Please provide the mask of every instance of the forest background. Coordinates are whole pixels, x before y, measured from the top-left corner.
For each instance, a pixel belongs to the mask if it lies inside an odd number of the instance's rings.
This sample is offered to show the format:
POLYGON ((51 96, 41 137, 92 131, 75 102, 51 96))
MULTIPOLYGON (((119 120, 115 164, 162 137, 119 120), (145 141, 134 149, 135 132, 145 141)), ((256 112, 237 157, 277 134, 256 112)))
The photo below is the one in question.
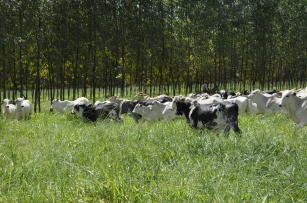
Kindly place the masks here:
POLYGON ((204 81, 211 87, 227 88, 239 90, 260 88, 262 89, 294 87, 306 87, 307 72, 307 0, 155 0, 15 0, 0 0, 0 86, 1 90, 0 99, 8 97, 14 99, 19 96, 33 97, 35 111, 40 111, 41 94, 46 94, 49 99, 58 98, 75 98, 82 95, 91 97, 95 102, 98 92, 106 97, 117 94, 123 96, 133 92, 142 91, 151 95, 164 93, 172 95, 179 93, 199 92, 204 81))

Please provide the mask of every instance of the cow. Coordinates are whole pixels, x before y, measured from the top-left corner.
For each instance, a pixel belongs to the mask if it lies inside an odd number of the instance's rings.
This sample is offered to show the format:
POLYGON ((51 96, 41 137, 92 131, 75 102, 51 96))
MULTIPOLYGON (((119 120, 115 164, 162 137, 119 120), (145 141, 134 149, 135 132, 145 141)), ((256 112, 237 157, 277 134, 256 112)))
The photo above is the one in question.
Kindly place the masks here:
POLYGON ((17 112, 17 108, 16 105, 12 104, 10 104, 10 100, 8 99, 4 99, 2 103, 3 103, 3 114, 5 118, 15 119, 16 117, 17 112))
POLYGON ((89 104, 89 100, 88 99, 84 97, 81 97, 73 101, 67 100, 61 101, 63 100, 57 99, 52 100, 50 110, 50 112, 56 111, 62 113, 66 112, 67 110, 72 108, 76 105, 89 104))
POLYGON ((248 99, 248 102, 247 113, 252 115, 256 114, 260 114, 260 113, 257 107, 257 104, 250 99, 248 99))
POLYGON ((173 107, 173 102, 169 102, 161 103, 159 101, 155 101, 152 105, 152 110, 153 112, 157 112, 158 115, 158 112, 161 116, 161 119, 170 120, 174 119, 176 116, 176 112, 173 110, 167 111, 164 110, 169 109, 173 107))
POLYGON ((252 100, 253 102, 257 104, 258 113, 264 114, 273 113, 277 112, 282 110, 283 109, 279 106, 280 98, 278 98, 276 94, 270 95, 266 94, 268 93, 263 93, 259 90, 253 90, 248 96, 248 98, 252 100))
POLYGON ((132 116, 135 121, 138 122, 142 117, 142 115, 133 111, 137 104, 139 104, 143 106, 147 106, 151 105, 155 102, 157 101, 161 103, 170 102, 172 101, 172 98, 167 96, 168 95, 161 95, 159 96, 154 98, 150 98, 145 100, 136 100, 132 101, 126 100, 128 101, 123 101, 120 105, 120 111, 123 115, 123 113, 127 113, 131 116, 132 116))
POLYGON ((237 96, 239 97, 231 98, 224 101, 226 101, 230 102, 235 103, 239 106, 239 114, 242 114, 247 112, 248 106, 248 100, 247 98, 242 96, 237 96))
POLYGON ((174 96, 172 107, 175 110, 176 114, 176 115, 180 115, 185 117, 187 123, 190 123, 189 112, 190 114, 190 110, 192 103, 196 100, 192 101, 187 99, 181 96, 176 96, 175 98, 174 96))
POLYGON ((55 110, 61 113, 64 113, 68 108, 69 107, 73 105, 73 102, 68 100, 66 100, 62 101, 58 99, 56 99, 52 100, 52 101, 50 109, 50 112, 53 112, 55 110))
POLYGON ((243 90, 240 92, 240 96, 246 96, 250 94, 251 93, 247 90, 243 90))
POLYGON ((296 96, 303 99, 307 99, 307 88, 303 89, 300 89, 296 91, 296 96))
POLYGON ((15 100, 16 104, 17 112, 16 116, 18 120, 26 120, 30 119, 30 117, 32 113, 32 103, 28 100, 26 100, 23 96, 22 98, 18 98, 15 100))
POLYGON ((225 136, 229 136, 229 130, 232 129, 237 135, 241 135, 241 131, 238 126, 238 114, 239 108, 237 104, 233 103, 217 103, 210 105, 206 104, 201 106, 196 100, 193 104, 191 111, 190 109, 189 117, 192 122, 190 127, 197 128, 199 124, 199 123, 204 127, 208 129, 218 129, 223 127, 225 136))
POLYGON ((305 126, 307 126, 307 99, 302 99, 298 97, 297 98, 297 93, 293 90, 288 90, 283 92, 281 100, 279 105, 285 108, 288 113, 289 116, 296 124, 294 131, 294 134, 296 134, 297 130, 304 127, 305 126))
POLYGON ((161 116, 155 112, 152 111, 152 105, 150 105, 146 106, 141 104, 137 104, 133 110, 132 113, 134 113, 140 115, 142 119, 143 119, 150 122, 158 120, 162 117, 161 116))
POLYGON ((145 100, 139 100, 139 103, 143 105, 153 105, 151 104, 155 101, 159 101, 160 103, 171 102, 172 102, 173 99, 171 97, 165 96, 160 96, 158 97, 145 100))
POLYGON ((111 101, 106 100, 108 101, 96 101, 94 104, 94 106, 97 106, 101 104, 109 103, 111 101))
POLYGON ((98 120, 99 119, 103 119, 112 118, 117 121, 119 121, 121 120, 119 116, 119 106, 117 103, 111 102, 107 102, 109 103, 99 104, 96 106, 95 106, 92 104, 84 104, 78 105, 80 104, 75 105, 72 112, 73 114, 77 114, 83 118, 89 121, 94 122, 98 120))
POLYGON ((219 92, 221 96, 223 99, 227 99, 229 95, 230 96, 236 96, 236 93, 234 91, 228 90, 220 90, 220 92, 219 92))
POLYGON ((262 92, 268 94, 272 95, 276 93, 279 93, 274 89, 272 90, 266 90, 262 92))
POLYGON ((120 114, 127 114, 131 116, 137 123, 142 117, 140 114, 134 113, 133 114, 133 110, 138 103, 138 101, 136 100, 125 100, 120 103, 120 114))

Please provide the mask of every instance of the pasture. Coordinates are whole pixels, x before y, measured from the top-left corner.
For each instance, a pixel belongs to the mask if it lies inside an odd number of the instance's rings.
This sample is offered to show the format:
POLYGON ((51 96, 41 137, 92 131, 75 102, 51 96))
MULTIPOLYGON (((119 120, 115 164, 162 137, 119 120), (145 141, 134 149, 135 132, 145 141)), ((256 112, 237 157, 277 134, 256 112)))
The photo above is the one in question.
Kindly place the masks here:
POLYGON ((245 115, 239 117, 239 125, 242 131, 242 137, 238 137, 232 132, 228 138, 206 130, 192 129, 186 124, 184 119, 177 119, 173 121, 161 121, 152 123, 142 122, 138 124, 128 116, 122 116, 124 122, 102 121, 95 123, 85 122, 77 116, 68 114, 57 114, 48 112, 48 103, 43 103, 43 113, 33 114, 31 119, 27 121, 7 120, 0 117, 0 202, 162 202, 294 202, 307 202, 307 128, 299 129, 297 136, 293 136, 293 130, 294 124, 284 112, 264 117, 245 115))

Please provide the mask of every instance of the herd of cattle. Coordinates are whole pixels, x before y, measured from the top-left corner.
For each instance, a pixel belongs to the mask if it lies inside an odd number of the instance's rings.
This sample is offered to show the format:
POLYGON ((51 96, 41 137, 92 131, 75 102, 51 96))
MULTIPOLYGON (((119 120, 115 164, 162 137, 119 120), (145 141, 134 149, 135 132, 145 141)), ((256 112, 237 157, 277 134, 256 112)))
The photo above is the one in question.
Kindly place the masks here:
MULTIPOLYGON (((307 125, 307 86, 305 89, 277 91, 265 91, 255 90, 251 92, 234 93, 233 91, 228 91, 222 90, 217 94, 210 95, 206 93, 200 94, 191 94, 186 97, 181 95, 173 97, 162 95, 152 98, 145 94, 139 93, 134 100, 130 100, 114 96, 106 101, 97 101, 93 104, 90 104, 88 99, 84 97, 79 98, 73 101, 54 99, 49 111, 56 111, 62 113, 69 111, 87 120, 94 122, 100 119, 104 119, 111 118, 117 121, 121 121, 120 114, 127 114, 132 116, 135 121, 145 120, 151 122, 164 119, 169 120, 183 116, 190 125, 195 128, 202 128, 213 129, 217 131, 224 129, 225 135, 228 135, 231 128, 237 134, 242 134, 238 124, 238 115, 243 114, 265 114, 286 111, 291 119, 297 124, 294 132, 307 125)), ((23 98, 19 98, 15 100, 15 104, 11 104, 8 99, 3 99, 3 111, 4 117, 9 118, 23 120, 29 119, 32 111, 32 105, 30 101, 23 98)))

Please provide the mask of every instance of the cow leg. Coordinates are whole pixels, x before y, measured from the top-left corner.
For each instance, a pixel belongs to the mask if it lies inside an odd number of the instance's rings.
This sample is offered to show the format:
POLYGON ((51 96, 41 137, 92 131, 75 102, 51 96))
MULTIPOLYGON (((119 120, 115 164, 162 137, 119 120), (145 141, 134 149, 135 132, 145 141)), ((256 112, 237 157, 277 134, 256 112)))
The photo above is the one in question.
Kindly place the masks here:
POLYGON ((227 124, 224 130, 225 137, 229 137, 230 126, 228 125, 227 124))
POLYGON ((228 121, 227 119, 227 125, 230 126, 233 131, 238 135, 242 134, 241 133, 241 131, 238 126, 238 116, 233 116, 235 117, 231 117, 228 121))
POLYGON ((198 120, 199 119, 193 119, 192 122, 191 127, 193 128, 197 128, 198 120))
POLYGON ((190 124, 188 123, 190 123, 189 114, 190 113, 184 113, 186 119, 186 123, 190 124))
POLYGON ((231 127, 233 130, 237 135, 241 135, 241 131, 238 126, 238 125, 237 121, 236 123, 233 123, 232 122, 231 127))
POLYGON ((119 115, 119 111, 115 110, 115 120, 118 121, 122 121, 119 115))
POLYGON ((296 125, 294 129, 294 135, 296 135, 297 131, 301 128, 303 128, 304 124, 302 123, 300 123, 296 125))

